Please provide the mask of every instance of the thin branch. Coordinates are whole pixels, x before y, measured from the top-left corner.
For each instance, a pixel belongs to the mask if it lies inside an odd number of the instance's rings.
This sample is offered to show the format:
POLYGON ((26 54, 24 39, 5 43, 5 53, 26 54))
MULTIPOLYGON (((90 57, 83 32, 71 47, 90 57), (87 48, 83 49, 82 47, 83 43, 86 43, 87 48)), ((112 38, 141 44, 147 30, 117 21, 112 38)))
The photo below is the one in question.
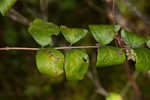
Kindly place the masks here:
MULTIPOLYGON (((3 47, 5 48, 0 48, 0 51, 4 51, 13 50, 21 50, 34 51, 44 49, 42 48, 35 48, 21 47, 3 47)), ((60 47, 54 47, 54 49, 59 49, 57 50, 66 49, 78 49, 91 48, 97 48, 101 47, 97 45, 95 46, 75 46, 69 47, 71 46, 67 47, 68 46, 60 47)))
POLYGON ((91 80, 95 86, 96 88, 96 92, 101 95, 105 96, 105 97, 109 95, 109 93, 105 90, 101 84, 100 79, 99 81, 98 73, 96 69, 95 62, 96 64, 95 60, 96 62, 95 56, 96 58, 96 53, 94 53, 93 52, 92 57, 91 61, 92 59, 91 63, 92 61, 91 66, 92 64, 91 68, 92 66, 92 71, 90 70, 87 75, 91 80))
MULTIPOLYGON (((100 80, 96 78, 95 80, 95 76, 91 74, 93 73, 89 72, 88 72, 87 76, 89 77, 95 86, 96 88, 96 93, 97 93, 106 97, 107 96, 109 95, 107 91, 102 87, 99 81, 100 80)), ((96 75, 96 77, 97 77, 97 76, 96 75)))
POLYGON ((130 7, 133 12, 135 12, 138 17, 142 19, 144 23, 150 27, 150 19, 142 14, 141 12, 137 10, 138 9, 127 0, 120 0, 123 2, 129 7, 130 7))
MULTIPOLYGON (((125 97, 126 93, 127 93, 131 86, 130 82, 128 81, 124 88, 123 89, 121 93, 122 97, 125 97)), ((140 72, 139 71, 135 71, 132 76, 135 81, 138 76, 139 76, 140 72)))
POLYGON ((139 100, 142 100, 140 99, 141 97, 141 93, 139 89, 138 85, 137 85, 135 80, 131 74, 130 66, 128 61, 125 61, 124 67, 125 65, 125 70, 128 76, 128 79, 131 85, 135 92, 137 97, 138 97, 139 100))
POLYGON ((14 9, 12 7, 12 10, 11 8, 7 14, 7 16, 11 18, 13 20, 25 25, 30 25, 30 21, 25 17, 18 12, 14 9))
POLYGON ((102 9, 95 4, 94 4, 92 0, 88 0, 88 2, 87 2, 90 8, 91 8, 99 13, 103 12, 103 9, 102 9))
POLYGON ((49 0, 40 0, 40 6, 42 13, 42 17, 46 22, 48 19, 48 6, 49 0))

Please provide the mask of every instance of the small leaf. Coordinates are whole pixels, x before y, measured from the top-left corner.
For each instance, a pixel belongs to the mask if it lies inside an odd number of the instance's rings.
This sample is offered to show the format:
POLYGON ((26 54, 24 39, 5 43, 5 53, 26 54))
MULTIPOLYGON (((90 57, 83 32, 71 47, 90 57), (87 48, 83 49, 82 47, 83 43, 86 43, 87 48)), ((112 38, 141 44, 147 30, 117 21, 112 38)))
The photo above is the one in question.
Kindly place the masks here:
POLYGON ((115 27, 112 25, 89 25, 89 28, 91 32, 96 40, 98 42, 102 45, 106 45, 109 44, 114 38, 116 34, 117 36, 117 32, 120 30, 120 26, 118 25, 115 26, 115 27))
POLYGON ((97 67, 110 66, 124 63, 125 59, 126 59, 125 54, 122 49, 109 46, 106 47, 102 47, 98 49, 97 64, 96 63, 97 67))
POLYGON ((66 76, 68 80, 82 80, 84 76, 88 69, 89 63, 89 58, 88 56, 84 51, 80 50, 69 50, 71 51, 67 52, 65 60, 65 68, 66 76))
POLYGON ((60 51, 53 49, 43 49, 45 50, 41 50, 37 52, 36 57, 36 62, 38 70, 42 73, 47 75, 51 77, 56 77, 61 75, 62 74, 63 74, 64 56, 60 51))
POLYGON ((0 0, 0 11, 3 16, 6 15, 6 14, 10 8, 14 5, 17 0, 0 0))
POLYGON ((123 100, 123 99, 120 94, 116 93, 110 93, 109 96, 106 97, 106 100, 123 100))
POLYGON ((70 44, 71 42, 71 45, 77 42, 83 38, 85 37, 88 32, 88 30, 79 28, 68 28, 64 26, 61 26, 61 31, 65 38, 70 44))
POLYGON ((121 32, 121 36, 123 39, 125 44, 134 48, 136 48, 140 46, 145 43, 146 43, 147 39, 143 37, 138 34, 126 31, 127 30, 122 30, 121 32))
POLYGON ((36 42, 42 46, 46 46, 50 44, 51 46, 52 42, 51 35, 58 35, 60 31, 59 27, 56 25, 52 23, 49 23, 40 19, 36 19, 32 22, 34 23, 28 28, 30 29, 28 29, 30 33, 36 41, 36 42))
POLYGON ((146 44, 149 49, 150 47, 150 39, 149 39, 146 44))
POLYGON ((136 58, 136 64, 135 65, 137 70, 144 72, 148 72, 146 71, 150 70, 150 50, 146 48, 138 48, 133 51, 135 52, 137 57, 136 58))

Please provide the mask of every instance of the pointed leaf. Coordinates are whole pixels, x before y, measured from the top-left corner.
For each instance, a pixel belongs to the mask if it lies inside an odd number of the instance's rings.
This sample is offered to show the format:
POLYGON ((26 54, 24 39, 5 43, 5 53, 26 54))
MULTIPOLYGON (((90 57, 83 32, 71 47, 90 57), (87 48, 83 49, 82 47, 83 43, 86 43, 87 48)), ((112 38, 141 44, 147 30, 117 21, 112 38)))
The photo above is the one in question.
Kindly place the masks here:
POLYGON ((42 73, 47 75, 51 77, 56 77, 61 75, 62 74, 63 74, 64 56, 60 51, 53 49, 43 49, 45 50, 41 50, 37 52, 36 57, 36 62, 38 70, 42 73))
POLYGON ((59 27, 56 25, 55 24, 46 22, 40 19, 36 19, 32 22, 34 23, 28 28, 30 29, 28 29, 30 33, 37 43, 41 45, 42 46, 46 46, 50 44, 51 45, 52 44, 51 35, 58 35, 60 31, 59 27))
POLYGON ((10 8, 14 5, 17 0, 0 0, 0 11, 3 16, 7 13, 10 8))
POLYGON ((146 43, 147 39, 135 33, 129 32, 125 30, 122 30, 121 32, 121 36, 123 39, 125 44, 134 48, 136 48, 140 46, 145 43, 146 43))
POLYGON ((146 71, 150 70, 150 50, 146 48, 138 48, 133 51, 136 53, 136 65, 135 65, 137 70, 144 72, 148 72, 146 71))
POLYGON ((79 28, 68 28, 64 26, 61 26, 61 31, 65 38, 70 44, 71 42, 71 45, 77 42, 83 38, 85 37, 88 32, 88 30, 79 28))
POLYGON ((106 45, 110 43, 114 38, 114 37, 119 30, 120 30, 120 26, 118 25, 115 26, 115 27, 112 25, 89 25, 89 28, 91 32, 96 40, 98 42, 102 45, 106 45))
POLYGON ((88 69, 89 63, 89 58, 88 56, 84 51, 80 50, 69 50, 71 51, 67 52, 65 59, 65 68, 66 76, 68 80, 81 80, 85 77, 84 76, 88 69))
POLYGON ((105 47, 102 47, 98 49, 97 64, 96 63, 97 67, 110 66, 119 64, 123 64, 125 60, 126 59, 125 54, 122 49, 109 46, 105 47))
POLYGON ((123 100, 123 99, 120 94, 116 93, 110 93, 109 96, 106 97, 106 100, 123 100))

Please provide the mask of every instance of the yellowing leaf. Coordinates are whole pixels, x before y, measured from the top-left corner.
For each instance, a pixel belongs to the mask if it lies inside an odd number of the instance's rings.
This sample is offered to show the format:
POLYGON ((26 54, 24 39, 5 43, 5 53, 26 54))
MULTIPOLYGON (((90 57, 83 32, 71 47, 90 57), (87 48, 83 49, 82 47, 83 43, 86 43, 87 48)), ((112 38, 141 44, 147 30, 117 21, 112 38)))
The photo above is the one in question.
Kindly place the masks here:
POLYGON ((106 97, 106 100, 123 100, 123 99, 120 94, 116 93, 110 93, 109 96, 106 97))
POLYGON ((37 52, 36 57, 36 62, 38 70, 42 73, 47 75, 51 77, 56 77, 61 75, 61 73, 62 75, 64 71, 63 70, 64 60, 64 56, 60 51, 53 49, 43 49, 45 50, 41 50, 37 52))

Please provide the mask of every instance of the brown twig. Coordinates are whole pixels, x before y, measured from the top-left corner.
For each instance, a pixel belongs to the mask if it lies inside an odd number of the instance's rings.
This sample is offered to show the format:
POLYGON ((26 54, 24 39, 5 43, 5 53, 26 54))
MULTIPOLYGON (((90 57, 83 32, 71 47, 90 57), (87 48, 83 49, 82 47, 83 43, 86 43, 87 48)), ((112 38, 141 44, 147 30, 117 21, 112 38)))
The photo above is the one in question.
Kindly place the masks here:
POLYGON ((139 89, 138 85, 137 85, 135 80, 131 74, 130 66, 128 61, 125 61, 124 66, 125 64, 125 70, 128 76, 128 79, 131 85, 131 86, 134 90, 136 94, 136 97, 139 99, 137 100, 142 100, 140 99, 141 97, 141 93, 139 89))
POLYGON ((109 95, 109 93, 105 90, 101 84, 100 79, 99 81, 98 73, 96 69, 96 53, 94 52, 91 57, 92 57, 91 61, 91 65, 92 69, 89 71, 87 75, 91 80, 95 86, 96 88, 96 92, 101 95, 105 96, 105 97, 109 95))
POLYGON ((14 9, 12 7, 12 10, 11 8, 7 14, 7 16, 11 18, 13 20, 25 25, 30 25, 30 21, 25 17, 18 12, 14 9))
POLYGON ((42 14, 42 18, 46 21, 48 20, 48 8, 49 0, 40 0, 40 6, 42 14))
POLYGON ((94 4, 92 0, 88 0, 88 2, 87 2, 89 6, 90 7, 94 10, 98 12, 98 13, 102 13, 103 11, 104 10, 100 8, 95 4, 94 4))
MULTIPOLYGON (((4 48, 0 48, 0 51, 4 51, 13 50, 21 50, 34 51, 44 49, 42 48, 35 48, 21 47, 6 47, 4 48)), ((57 50, 64 49, 78 49, 91 48, 97 48, 101 47, 97 45, 95 46, 74 46, 70 47, 72 46, 66 47, 68 46, 60 47, 54 47, 54 49, 59 49, 57 50)))
POLYGON ((144 23, 150 27, 150 19, 142 14, 140 11, 138 11, 136 7, 127 0, 120 0, 123 2, 129 7, 130 7, 133 12, 135 12, 138 17, 142 19, 144 23))
MULTIPOLYGON (((131 86, 130 82, 128 81, 124 88, 123 88, 121 93, 122 97, 125 97, 126 93, 127 93, 131 86)), ((135 81, 138 76, 139 76, 140 72, 139 71, 135 71, 132 75, 132 76, 135 81)))

